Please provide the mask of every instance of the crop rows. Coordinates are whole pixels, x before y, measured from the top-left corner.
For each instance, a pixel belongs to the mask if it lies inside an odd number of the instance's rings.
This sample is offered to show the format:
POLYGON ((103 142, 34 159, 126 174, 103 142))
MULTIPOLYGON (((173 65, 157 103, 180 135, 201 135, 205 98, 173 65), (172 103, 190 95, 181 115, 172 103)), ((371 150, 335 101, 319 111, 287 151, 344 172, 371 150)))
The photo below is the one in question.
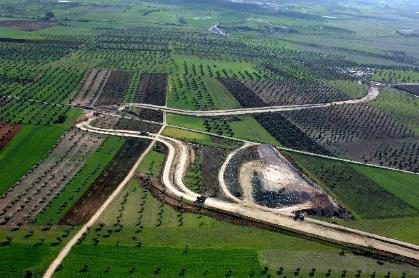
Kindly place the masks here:
POLYGON ((365 162, 371 162, 406 170, 417 171, 419 167, 417 159, 417 137, 413 131, 396 121, 387 114, 376 108, 365 104, 347 106, 339 106, 306 110, 284 112, 281 114, 316 142, 328 149, 365 162))
POLYGON ((25 223, 30 223, 36 216, 58 193, 78 171, 84 165, 86 158, 102 143, 103 137, 94 134, 81 132, 76 130, 70 130, 56 144, 54 148, 43 161, 39 162, 11 188, 1 198, 0 208, 1 224, 14 225, 21 225, 25 223))
POLYGON ((291 121, 311 137, 316 139, 319 143, 324 144, 350 143, 356 140, 376 140, 385 138, 390 139, 414 138, 414 132, 397 122, 385 113, 378 109, 366 104, 360 104, 358 105, 336 106, 332 107, 283 112, 284 116, 291 121))
POLYGON ((316 81, 305 81, 301 80, 297 81, 293 79, 287 79, 280 81, 271 81, 273 80, 265 81, 241 81, 246 86, 262 99, 266 103, 271 105, 292 104, 307 104, 328 102, 345 99, 349 98, 345 94, 331 87, 316 81))
MULTIPOLYGON (((137 93, 142 95, 143 102, 149 104, 163 106, 166 104, 167 82, 167 74, 159 73, 143 73, 141 76, 139 85, 137 91, 137 93)), ((163 122, 163 114, 162 112, 144 109, 139 112, 139 117, 143 119, 158 122, 163 122)))
POLYGON ((419 146, 417 137, 410 140, 403 140, 400 142, 384 143, 374 150, 372 150, 361 158, 365 162, 375 163, 381 165, 400 169, 404 169, 416 172, 419 172, 419 146))
POLYGON ((123 102, 126 91, 128 87, 129 81, 131 74, 125 71, 112 71, 107 79, 106 83, 97 100, 95 104, 99 106, 111 105, 115 104, 119 104, 123 102))
POLYGON ((70 111, 70 107, 64 106, 52 105, 46 104, 32 100, 28 99, 24 99, 18 100, 6 97, 7 96, 0 95, 0 107, 2 108, 0 111, 0 122, 8 122, 24 124, 44 124, 63 123, 66 118, 66 114, 70 111))
POLYGON ((84 77, 82 86, 78 93, 74 97, 71 103, 72 105, 81 106, 81 107, 86 106, 93 105, 100 92, 110 75, 110 71, 104 70, 92 69, 89 74, 84 77))
POLYGON ((81 224, 87 222, 126 176, 138 158, 138 157, 146 148, 149 142, 146 140, 139 140, 130 138, 126 140, 112 161, 89 188, 60 221, 61 224, 81 224))
POLYGON ((397 86, 396 87, 396 88, 407 92, 416 96, 419 96, 419 85, 399 85, 397 86))
POLYGON ((206 110, 214 108, 214 102, 211 96, 208 91, 208 89, 200 76, 180 76, 178 75, 172 76, 170 84, 171 98, 176 106, 187 107, 192 107, 197 110, 206 110))
POLYGON ((57 23, 52 21, 38 20, 4 20, 0 21, 0 26, 3 27, 11 28, 19 30, 28 31, 34 31, 45 28, 51 27, 57 25, 57 23))

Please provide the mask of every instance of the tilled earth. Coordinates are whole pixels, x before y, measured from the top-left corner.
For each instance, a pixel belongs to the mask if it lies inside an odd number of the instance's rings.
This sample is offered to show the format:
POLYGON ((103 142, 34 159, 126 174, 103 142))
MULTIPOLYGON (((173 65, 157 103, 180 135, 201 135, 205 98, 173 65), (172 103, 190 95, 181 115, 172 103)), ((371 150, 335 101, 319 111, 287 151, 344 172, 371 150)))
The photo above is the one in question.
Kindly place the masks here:
POLYGON ((83 195, 74 205, 60 221, 60 224, 82 224, 87 222, 107 199, 127 175, 138 158, 150 143, 149 140, 132 138, 128 138, 122 146, 114 158, 110 163, 83 195))

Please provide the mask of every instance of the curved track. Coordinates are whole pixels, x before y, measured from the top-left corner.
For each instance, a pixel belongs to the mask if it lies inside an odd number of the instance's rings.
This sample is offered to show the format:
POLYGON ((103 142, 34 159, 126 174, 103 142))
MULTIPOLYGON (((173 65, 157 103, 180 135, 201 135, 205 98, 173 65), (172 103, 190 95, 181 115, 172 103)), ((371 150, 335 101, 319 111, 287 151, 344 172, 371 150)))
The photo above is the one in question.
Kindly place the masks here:
MULTIPOLYGON (((219 172, 220 185, 229 200, 223 200, 215 198, 207 198, 202 206, 209 210, 239 218, 249 220, 267 226, 291 231, 297 233, 365 250, 369 250, 405 261, 415 265, 419 265, 419 246, 369 233, 309 218, 303 221, 294 221, 293 216, 289 213, 263 209, 256 206, 250 206, 238 201, 234 196, 230 196, 223 180, 223 168, 219 172)), ((95 222, 106 208, 117 196, 125 186, 146 154, 157 141, 167 146, 168 152, 161 179, 165 189, 165 193, 178 200, 192 204, 196 204, 198 194, 188 189, 183 180, 190 162, 190 151, 186 144, 179 140, 161 135, 164 125, 158 134, 149 134, 145 135, 139 131, 108 129, 94 127, 89 124, 93 119, 93 112, 89 119, 76 125, 79 129, 100 134, 148 139, 153 140, 151 145, 140 157, 125 179, 96 213, 77 233, 65 246, 50 265, 43 277, 52 277, 55 271, 62 262, 71 249, 95 222)), ((235 115, 270 112, 315 108, 346 104, 361 103, 375 99, 380 94, 377 87, 371 87, 367 96, 361 99, 321 104, 256 108, 212 111, 189 111, 157 106, 151 106, 146 104, 137 106, 172 113, 200 116, 235 115)), ((223 163, 224 171, 227 163, 223 163)), ((230 158, 234 155, 234 151, 230 158)))
POLYGON ((287 111, 302 110, 306 109, 323 108, 333 106, 364 103, 371 101, 377 98, 380 92, 377 86, 370 86, 367 96, 357 99, 346 100, 315 104, 289 105, 283 105, 262 107, 246 108, 215 110, 204 111, 202 110, 186 110, 168 107, 142 103, 128 103, 121 106, 117 109, 122 110, 128 107, 142 108, 145 109, 154 110, 181 115, 185 115, 201 117, 228 116, 237 115, 258 114, 263 113, 287 111))

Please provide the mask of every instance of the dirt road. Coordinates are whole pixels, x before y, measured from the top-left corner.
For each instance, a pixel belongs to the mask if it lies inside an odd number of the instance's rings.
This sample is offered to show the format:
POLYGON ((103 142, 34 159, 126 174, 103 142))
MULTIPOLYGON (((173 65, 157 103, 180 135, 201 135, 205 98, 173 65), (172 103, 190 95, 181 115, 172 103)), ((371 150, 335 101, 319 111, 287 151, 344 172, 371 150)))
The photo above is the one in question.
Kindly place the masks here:
POLYGON ((168 107, 166 106, 160 106, 142 103, 130 103, 122 105, 117 109, 122 110, 128 107, 144 108, 154 110, 181 115, 185 115, 201 117, 228 116, 235 115, 241 115, 265 113, 274 112, 279 112, 299 110, 308 109, 321 108, 333 106, 354 104, 365 103, 373 100, 377 98, 380 92, 377 86, 371 86, 369 89, 368 94, 362 98, 358 99, 347 100, 330 102, 326 103, 313 104, 291 105, 283 105, 262 107, 246 108, 215 110, 204 111, 202 110, 186 110, 168 107))
MULTIPOLYGON (((207 198, 202 207, 227 215, 252 221, 267 226, 291 231, 297 233, 361 249, 392 256, 415 265, 419 265, 419 246, 365 232, 344 227, 329 223, 308 218, 303 221, 294 221, 292 215, 286 212, 275 212, 262 209, 258 207, 252 207, 240 204, 230 200, 222 200, 215 198, 207 198)), ((164 144, 168 150, 167 158, 162 173, 162 182, 165 187, 165 193, 180 201, 195 204, 196 200, 199 195, 187 188, 182 181, 190 163, 190 151, 184 143, 179 140, 160 135, 165 125, 163 125, 158 134, 143 135, 140 131, 105 129, 90 126, 91 119, 78 123, 77 127, 82 130, 100 134, 151 139, 152 141, 149 147, 141 156, 124 180, 96 213, 65 246, 51 264, 43 277, 50 278, 71 249, 108 206, 122 190, 134 173, 139 164, 154 143, 158 141, 164 144)), ((375 99, 379 94, 378 88, 371 86, 368 95, 361 99, 335 102, 322 104, 283 106, 256 108, 209 111, 190 111, 145 104, 133 104, 139 107, 173 113, 200 116, 235 115, 293 110, 314 108, 366 102, 375 99)))
MULTIPOLYGON (((70 239, 54 260, 50 265, 46 272, 44 273, 43 277, 52 277, 55 271, 65 258, 68 254, 72 248, 78 241, 96 221, 100 216, 103 212, 122 191, 126 185, 133 176, 136 170, 141 162, 148 153, 153 147, 157 140, 153 140, 145 151, 141 155, 136 162, 124 180, 120 183, 116 189, 97 211, 89 221, 76 233, 72 239, 70 239)), ((157 134, 157 137, 165 129, 165 123, 163 125, 157 134)), ((108 133, 112 136, 114 134, 108 133)), ((101 133, 97 132, 93 132, 96 133, 101 133)))
MULTIPOLYGON (((207 198, 203 206, 208 209, 216 211, 228 215, 253 221, 268 226, 283 229, 302 234, 334 242, 380 253, 388 254, 417 265, 419 264, 419 247, 415 245, 369 233, 344 227, 329 223, 307 218, 303 221, 294 221, 291 215, 284 213, 277 213, 268 211, 255 207, 250 207, 227 201, 214 198, 207 198)), ((103 129, 91 127, 88 121, 78 124, 78 128, 88 131, 103 134, 150 139, 165 144, 168 149, 168 153, 162 176, 162 182, 166 189, 166 194, 183 202, 194 204, 198 195, 197 193, 190 194, 190 190, 185 186, 182 180, 189 162, 189 153, 181 146, 176 146, 180 141, 157 134, 141 135, 140 132, 135 131, 103 129)), ((54 271, 88 227, 92 225, 109 203, 115 198, 116 194, 112 194, 113 198, 110 198, 97 213, 83 228, 66 246, 50 266, 44 277, 51 277, 54 271)))

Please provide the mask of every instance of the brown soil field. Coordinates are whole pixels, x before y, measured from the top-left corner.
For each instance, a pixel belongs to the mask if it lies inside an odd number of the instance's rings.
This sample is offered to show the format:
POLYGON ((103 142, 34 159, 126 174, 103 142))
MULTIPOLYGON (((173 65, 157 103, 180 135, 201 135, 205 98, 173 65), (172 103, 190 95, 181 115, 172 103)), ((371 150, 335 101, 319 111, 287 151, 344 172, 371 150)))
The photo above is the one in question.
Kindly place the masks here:
POLYGON ((396 88, 404 91, 408 93, 412 94, 416 96, 419 96, 419 85, 399 85, 394 87, 396 87, 396 88))
POLYGON ((267 81, 260 81, 246 80, 241 82, 258 96, 266 103, 272 105, 299 104, 306 104, 321 103, 348 99, 348 96, 336 89, 316 81, 307 81, 286 79, 281 81, 275 81, 271 80, 267 81))
POLYGON ((61 45, 69 47, 79 47, 83 45, 84 43, 80 41, 61 40, 43 39, 28 39, 8 38, 0 38, 0 42, 15 43, 25 43, 36 44, 57 45, 61 45))
MULTIPOLYGON (((163 106, 166 104, 167 82, 167 74, 163 73, 143 73, 141 77, 138 89, 137 88, 136 98, 141 98, 143 103, 158 105, 163 106)), ((139 113, 140 118, 147 120, 159 122, 163 122, 163 116, 162 112, 149 110, 147 109, 142 109, 139 113)))
POLYGON ((92 126, 101 128, 110 129, 132 130, 149 132, 151 133, 155 133, 159 131, 162 125, 143 121, 139 119, 125 118, 120 118, 110 115, 102 114, 93 120, 91 123, 92 126))
POLYGON ((119 118, 117 117, 104 114, 101 115, 96 117, 91 123, 92 126, 100 128, 109 129, 115 128, 114 127, 119 120, 119 118))
POLYGON ((159 122, 159 123, 163 122, 163 114, 162 112, 148 109, 141 109, 140 113, 139 111, 139 116, 140 118, 148 121, 159 122))
POLYGON ((22 125, 18 124, 14 124, 2 123, 4 124, 0 124, 0 150, 6 146, 12 139, 17 132, 22 128, 22 125))
POLYGON ((28 31, 34 31, 54 26, 58 25, 57 24, 57 23, 52 21, 38 20, 4 20, 0 21, 0 26, 19 30, 28 31))
POLYGON ((191 147, 194 151, 192 156, 193 162, 189 170, 193 175, 194 179, 189 179, 187 184, 190 189, 195 192, 209 197, 217 197, 215 196, 223 197, 223 193, 221 192, 219 183, 218 178, 218 172, 221 167, 227 156, 226 150, 220 148, 204 146, 196 146, 191 147))
POLYGON ((87 222, 94 214, 126 176, 142 152, 146 149, 149 144, 149 140, 138 139, 132 138, 128 138, 117 153, 115 157, 100 175, 82 196, 59 222, 61 224, 82 224, 87 222))
POLYGON ((36 216, 59 192, 83 166, 87 158, 104 140, 104 136, 85 132, 73 128, 65 133, 56 144, 43 161, 38 163, 30 170, 11 188, 4 195, 0 197, 0 224, 5 225, 20 225, 30 223, 36 216))
POLYGON ((160 130, 161 126, 162 125, 141 121, 142 120, 137 120, 124 118, 120 118, 119 120, 114 127, 116 129, 133 130, 140 131, 144 131, 152 133, 156 133, 160 130))
POLYGON ((221 167, 227 156, 226 150, 220 148, 210 147, 205 146, 200 149, 201 164, 202 170, 202 179, 205 190, 204 195, 211 197, 220 196, 220 186, 218 180, 218 172, 221 167))
POLYGON ((144 95, 143 102, 149 104, 159 105, 163 106, 166 102, 167 82, 167 74, 163 73, 142 73, 137 93, 144 95))
POLYGON ((112 105, 123 103, 123 99, 128 88, 129 82, 130 76, 131 78, 131 73, 126 71, 112 71, 109 76, 105 85, 103 89, 100 93, 95 105, 99 106, 112 105))
POLYGON ((110 72, 109 70, 97 69, 92 69, 85 77, 83 80, 83 84, 80 90, 77 94, 72 100, 71 104, 76 106, 85 107, 91 105, 93 105, 95 100, 98 96, 103 87, 106 83, 107 79, 109 78, 110 72))

